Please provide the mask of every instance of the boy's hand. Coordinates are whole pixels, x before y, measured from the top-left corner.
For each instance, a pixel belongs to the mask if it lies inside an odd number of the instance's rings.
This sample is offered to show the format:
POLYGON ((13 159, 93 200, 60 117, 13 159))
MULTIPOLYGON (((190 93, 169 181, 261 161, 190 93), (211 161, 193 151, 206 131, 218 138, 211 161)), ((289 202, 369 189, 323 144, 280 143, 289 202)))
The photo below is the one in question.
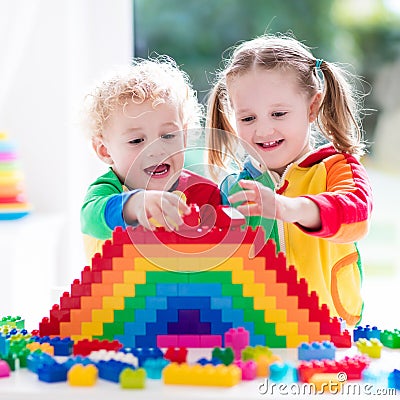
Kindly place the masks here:
POLYGON ((190 209, 182 200, 178 195, 166 191, 148 190, 143 190, 133 195, 124 206, 124 219, 128 222, 136 221, 146 229, 153 230, 159 226, 165 227, 168 232, 178 228, 184 222, 182 216, 190 213, 190 209))

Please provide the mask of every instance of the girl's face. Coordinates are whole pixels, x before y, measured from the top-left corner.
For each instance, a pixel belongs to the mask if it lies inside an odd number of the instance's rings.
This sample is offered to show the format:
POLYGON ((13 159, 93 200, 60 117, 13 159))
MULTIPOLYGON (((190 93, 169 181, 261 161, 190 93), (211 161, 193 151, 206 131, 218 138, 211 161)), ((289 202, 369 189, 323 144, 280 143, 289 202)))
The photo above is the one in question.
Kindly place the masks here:
POLYGON ((295 72, 288 70, 284 71, 263 69, 258 66, 241 75, 237 75, 227 80, 227 87, 233 108, 237 131, 240 138, 255 151, 269 169, 282 174, 287 166, 298 159, 310 150, 310 123, 316 119, 321 94, 318 93, 310 99, 297 83, 295 72))
POLYGON ((154 107, 150 101, 146 101, 140 104, 130 102, 124 107, 116 111, 107 122, 101 138, 97 138, 94 143, 95 150, 101 159, 112 166, 113 170, 122 182, 131 189, 138 188, 153 190, 169 190, 179 177, 184 163, 185 134, 177 106, 169 103, 161 103, 154 107))

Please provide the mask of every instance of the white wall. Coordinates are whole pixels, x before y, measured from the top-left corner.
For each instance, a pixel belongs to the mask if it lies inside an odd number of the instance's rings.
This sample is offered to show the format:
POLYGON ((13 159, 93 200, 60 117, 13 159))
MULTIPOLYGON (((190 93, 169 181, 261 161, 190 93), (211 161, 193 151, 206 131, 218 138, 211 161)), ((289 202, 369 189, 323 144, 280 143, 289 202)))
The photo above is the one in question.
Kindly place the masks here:
MULTIPOLYGON (((17 144, 26 180, 27 195, 37 215, 54 214, 62 218, 61 239, 54 268, 56 272, 54 281, 55 285, 68 285, 73 277, 77 277, 84 265, 84 261, 79 222, 79 211, 87 186, 96 176, 105 171, 105 167, 95 158, 88 143, 80 129, 77 116, 86 89, 99 77, 115 65, 129 63, 132 57, 133 45, 132 22, 132 0, 0 0, 0 131, 7 131, 17 144)), ((46 247, 46 237, 59 232, 47 232, 41 240, 46 247)))

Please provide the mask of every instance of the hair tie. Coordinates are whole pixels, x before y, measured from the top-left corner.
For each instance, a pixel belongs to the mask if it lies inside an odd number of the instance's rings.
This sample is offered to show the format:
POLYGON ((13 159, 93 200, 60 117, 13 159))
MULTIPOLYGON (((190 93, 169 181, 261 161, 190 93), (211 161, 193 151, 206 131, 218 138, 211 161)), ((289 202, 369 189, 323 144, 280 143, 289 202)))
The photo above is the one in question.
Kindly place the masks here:
POLYGON ((315 67, 318 69, 320 69, 321 66, 323 61, 325 60, 322 59, 316 59, 315 63, 315 67))

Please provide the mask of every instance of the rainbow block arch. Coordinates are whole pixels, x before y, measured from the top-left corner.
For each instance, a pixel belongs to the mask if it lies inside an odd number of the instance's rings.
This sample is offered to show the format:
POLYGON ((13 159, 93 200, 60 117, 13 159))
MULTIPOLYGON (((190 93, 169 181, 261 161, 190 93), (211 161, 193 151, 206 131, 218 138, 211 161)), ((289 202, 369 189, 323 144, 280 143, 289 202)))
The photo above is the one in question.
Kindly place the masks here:
POLYGON ((154 233, 141 228, 129 229, 116 228, 112 238, 104 244, 102 254, 96 254, 93 258, 91 267, 85 267, 81 274, 81 279, 73 281, 70 293, 66 292, 39 325, 39 335, 70 337, 75 340, 88 339, 118 339, 125 347, 167 347, 174 346, 197 347, 224 346, 224 333, 233 327, 243 326, 250 332, 250 344, 274 347, 296 347, 303 342, 330 340, 339 347, 346 347, 350 342, 349 333, 337 317, 332 318, 326 305, 319 305, 316 292, 308 293, 307 282, 303 279, 297 279, 297 272, 294 266, 287 267, 284 255, 277 252, 273 240, 264 243, 264 231, 260 228, 213 228, 209 230, 193 229, 183 235, 158 228, 154 233))

